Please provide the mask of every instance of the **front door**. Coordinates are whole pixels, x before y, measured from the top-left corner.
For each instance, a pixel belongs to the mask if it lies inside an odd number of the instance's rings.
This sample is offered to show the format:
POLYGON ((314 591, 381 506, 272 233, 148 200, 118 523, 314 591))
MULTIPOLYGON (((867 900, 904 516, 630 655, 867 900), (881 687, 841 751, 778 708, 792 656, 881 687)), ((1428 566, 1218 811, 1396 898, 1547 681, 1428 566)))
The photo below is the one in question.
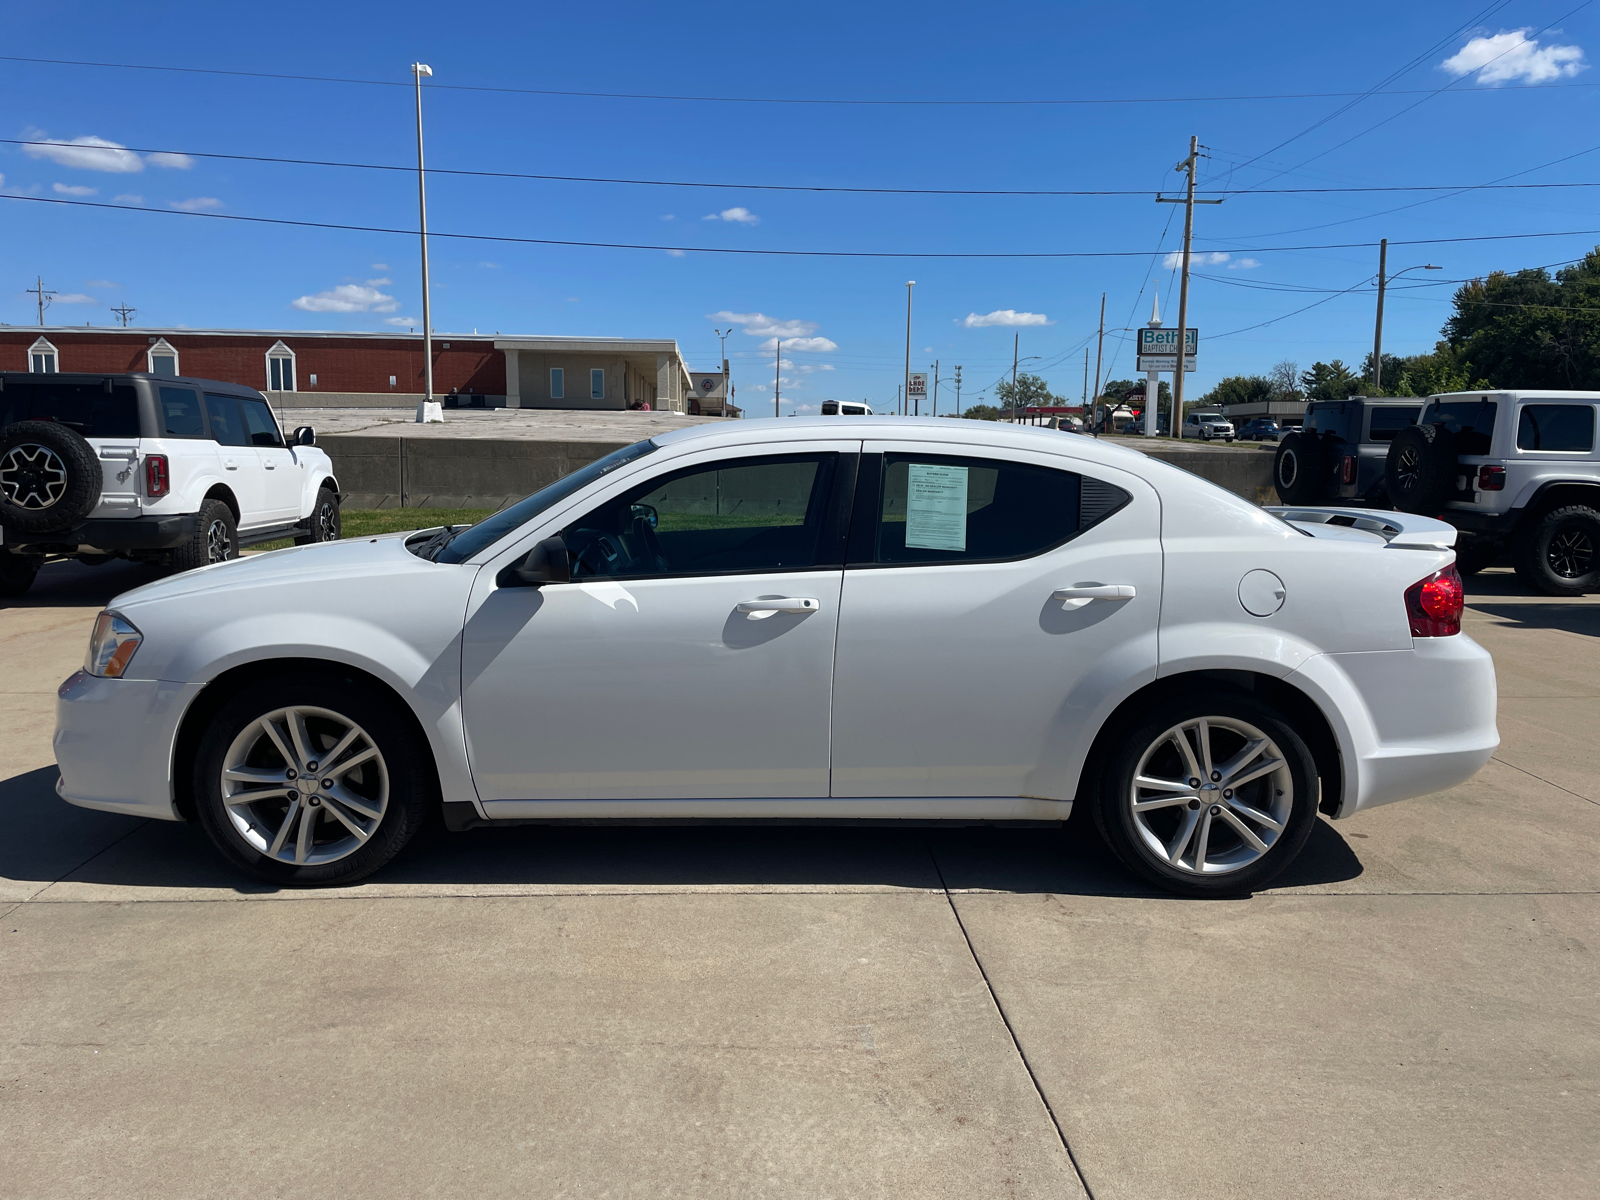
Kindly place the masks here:
POLYGON ((251 444, 261 465, 264 502, 261 517, 265 524, 280 524, 299 520, 302 493, 303 471, 287 447, 270 407, 265 400, 240 397, 239 402, 251 444))
POLYGON ((827 796, 830 693, 845 534, 840 506, 859 443, 829 443, 808 453, 759 458, 708 451, 604 499, 559 531, 573 558, 572 583, 499 588, 488 570, 481 574, 464 632, 462 663, 463 708, 474 780, 483 801, 708 798, 806 798, 827 796))
POLYGON ((1155 678, 1162 575, 1159 503, 1153 487, 1129 473, 1046 454, 1014 453, 1004 460, 968 454, 959 447, 869 441, 864 447, 841 602, 834 701, 832 794, 836 797, 1018 797, 1072 799, 1080 757, 1103 716, 1105 697, 1155 678))
POLYGON ((227 394, 205 393, 204 398, 211 437, 218 443, 218 455, 222 482, 234 493, 239 509, 239 527, 244 528, 266 524, 261 515, 266 502, 264 474, 259 458, 252 446, 238 398, 227 394))

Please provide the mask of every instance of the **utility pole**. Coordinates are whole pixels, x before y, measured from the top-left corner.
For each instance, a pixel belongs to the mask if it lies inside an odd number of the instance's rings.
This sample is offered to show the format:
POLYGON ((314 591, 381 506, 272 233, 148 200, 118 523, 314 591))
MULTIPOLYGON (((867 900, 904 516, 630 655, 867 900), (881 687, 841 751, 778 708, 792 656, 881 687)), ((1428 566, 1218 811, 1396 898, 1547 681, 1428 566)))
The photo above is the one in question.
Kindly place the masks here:
POLYGON ((727 330, 723 330, 714 328, 714 332, 719 338, 721 346, 720 354, 724 379, 724 398, 723 415, 725 419, 732 402, 732 391, 730 367, 725 348, 726 338, 733 331, 731 326, 727 330))
POLYGON ((1104 318, 1106 299, 1106 293, 1103 292, 1100 313, 1099 329, 1096 353, 1094 404, 1095 416, 1097 416, 1100 405, 1101 375, 1104 329, 1104 318))
POLYGON ((1014 355, 1011 376, 1012 391, 1010 403, 1011 405, 1012 423, 1016 423, 1017 399, 1016 387, 1017 383, 1017 374, 1019 343, 1020 333, 1014 333, 1014 355))
POLYGON ((443 421, 442 406, 434 400, 432 352, 429 267, 427 241, 425 181, 423 138, 421 79, 425 76, 432 77, 431 66, 418 62, 411 65, 415 86, 418 170, 420 255, 421 259, 422 309, 424 361, 424 395, 418 406, 416 417, 418 423, 443 421))
POLYGON ((125 301, 122 305, 112 308, 111 311, 119 316, 123 327, 127 327, 131 317, 137 310, 125 304, 125 301))
POLYGON ((1185 369, 1186 365, 1187 307, 1193 228, 1193 212, 1195 203, 1220 204, 1223 200, 1194 200, 1196 168, 1200 148, 1196 136, 1191 136, 1189 155, 1173 169, 1187 173, 1185 200, 1169 199, 1158 196, 1157 202, 1184 203, 1186 207, 1180 290, 1180 300, 1173 393, 1173 411, 1170 436, 1180 438, 1185 369))
POLYGON ((909 406, 909 390, 911 339, 912 305, 912 290, 915 285, 915 281, 908 281, 906 285, 907 293, 905 359, 902 400, 900 406, 902 410, 901 415, 906 415, 905 409, 909 406))
POLYGON ((897 384, 897 394, 895 406, 897 415, 905 415, 902 411, 902 387, 897 384))
POLYGON ((1085 351, 1085 361, 1083 391, 1080 409, 1087 409, 1088 393, 1088 364, 1089 354, 1086 346, 1085 351))
POLYGON ((774 399, 774 418, 781 416, 780 406, 781 386, 781 339, 775 337, 775 376, 774 399))
POLYGON ((937 396, 939 377, 939 360, 936 359, 933 366, 932 416, 937 418, 937 396))
POLYGON ((1422 264, 1405 268, 1391 276, 1386 276, 1386 257, 1387 239, 1380 239, 1380 261, 1377 279, 1378 292, 1373 360, 1372 395, 1381 395, 1381 353, 1384 313, 1384 301, 1387 284, 1412 270, 1441 270, 1440 266, 1432 264, 1422 264))
POLYGON ((960 418, 961 412, 961 403, 960 399, 962 376, 962 365, 955 365, 955 381, 957 396, 956 405, 957 409, 956 416, 960 418))
POLYGON ((44 310, 51 302, 49 298, 58 293, 52 289, 44 289, 42 285, 42 277, 36 276, 36 288, 24 290, 30 294, 35 294, 38 302, 38 323, 40 327, 44 327, 44 310))

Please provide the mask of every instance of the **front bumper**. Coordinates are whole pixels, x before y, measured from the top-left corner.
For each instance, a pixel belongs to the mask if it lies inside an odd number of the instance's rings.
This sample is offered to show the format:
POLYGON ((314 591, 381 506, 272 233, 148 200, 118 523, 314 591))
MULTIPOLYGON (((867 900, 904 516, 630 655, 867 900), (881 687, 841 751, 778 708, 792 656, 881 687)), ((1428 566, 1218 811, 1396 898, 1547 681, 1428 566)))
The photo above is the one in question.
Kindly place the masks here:
POLYGON ((53 747, 60 771, 57 791, 66 801, 81 807, 165 820, 183 820, 175 806, 172 773, 172 751, 181 717, 203 685, 141 680, 99 678, 79 670, 58 687, 57 718, 53 747))
POLYGON ((7 546, 27 546, 42 550, 61 548, 66 552, 76 552, 82 549, 112 552, 120 551, 169 549, 194 536, 201 529, 200 513, 166 516, 146 516, 118 519, 90 519, 69 529, 45 534, 28 534, 6 529, 3 540, 7 546))

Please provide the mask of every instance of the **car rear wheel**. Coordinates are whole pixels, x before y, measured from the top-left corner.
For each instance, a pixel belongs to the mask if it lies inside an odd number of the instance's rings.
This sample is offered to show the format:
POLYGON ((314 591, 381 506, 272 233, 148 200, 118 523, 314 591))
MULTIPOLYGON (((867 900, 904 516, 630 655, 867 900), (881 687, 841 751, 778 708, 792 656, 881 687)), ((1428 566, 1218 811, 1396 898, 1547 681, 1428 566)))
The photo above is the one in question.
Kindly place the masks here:
POLYGON ((1528 534, 1520 539, 1515 549, 1514 564, 1519 577, 1536 590, 1552 596, 1574 596, 1600 591, 1600 510, 1574 504, 1553 510, 1539 519, 1528 534))
POLYGON ((432 772, 406 714, 395 702, 338 677, 279 678, 250 688, 224 705, 203 734, 194 765, 193 786, 201 823, 225 858, 242 871, 270 883, 297 886, 338 885, 355 881, 382 867, 404 846, 422 822, 432 795, 432 772))
POLYGON ((1103 775, 1096 810, 1097 825, 1113 850, 1130 869, 1161 889, 1196 897, 1231 895, 1260 888, 1280 873, 1299 853, 1316 822, 1318 780, 1311 754, 1296 731, 1269 707, 1247 695, 1221 691, 1166 702, 1130 732, 1115 750, 1103 775))
POLYGON ((99 504, 104 480, 98 454, 78 432, 56 421, 19 421, 0 430, 0 525, 30 535, 65 531, 86 518, 99 504))
POLYGON ((1290 433, 1282 439, 1276 452, 1274 464, 1274 485, 1282 503, 1296 505, 1320 503, 1324 497, 1328 474, 1321 443, 1315 434, 1290 433))
POLYGON ((1385 466, 1385 489, 1396 510, 1420 514, 1437 513, 1453 493, 1457 471, 1457 456, 1454 436, 1442 425, 1413 426, 1398 431, 1388 448, 1385 466))

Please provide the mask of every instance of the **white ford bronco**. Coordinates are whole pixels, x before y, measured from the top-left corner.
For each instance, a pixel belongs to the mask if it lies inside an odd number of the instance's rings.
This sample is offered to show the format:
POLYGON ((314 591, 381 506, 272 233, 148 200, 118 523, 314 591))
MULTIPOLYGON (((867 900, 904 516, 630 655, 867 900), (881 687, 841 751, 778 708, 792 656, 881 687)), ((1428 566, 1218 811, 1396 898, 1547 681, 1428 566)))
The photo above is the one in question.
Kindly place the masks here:
POLYGON ((0 597, 24 594, 45 562, 72 557, 93 565, 117 557, 187 569, 237 557, 240 547, 286 537, 301 543, 338 539, 340 532, 339 490, 328 455, 316 447, 312 428, 299 427, 286 442, 265 396, 251 388, 221 381, 143 374, 33 373, 0 372, 0 597))
POLYGON ((1465 574, 1480 570, 1507 554, 1523 582, 1546 594, 1564 596, 1600 591, 1600 456, 1595 449, 1600 392, 1556 391, 1499 391, 1431 396, 1425 403, 1416 424, 1395 434, 1386 459, 1386 490, 1396 509, 1438 517, 1459 529, 1458 570, 1465 574))

